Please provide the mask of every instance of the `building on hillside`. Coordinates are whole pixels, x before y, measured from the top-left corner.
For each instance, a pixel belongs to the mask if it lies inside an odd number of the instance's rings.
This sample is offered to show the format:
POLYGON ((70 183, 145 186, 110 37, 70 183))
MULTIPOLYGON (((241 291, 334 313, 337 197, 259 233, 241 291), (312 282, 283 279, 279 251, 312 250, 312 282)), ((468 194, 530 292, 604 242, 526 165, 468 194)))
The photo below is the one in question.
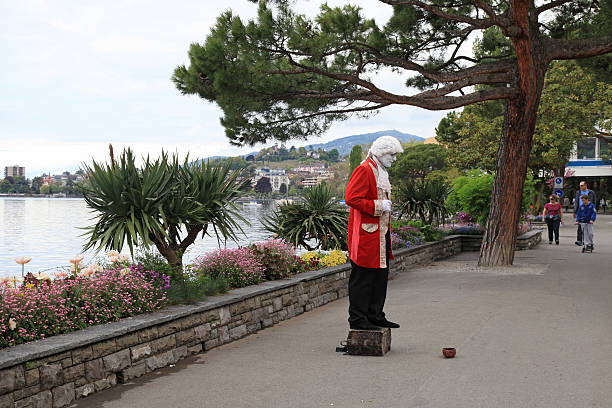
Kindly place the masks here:
POLYGON ((255 176, 253 179, 253 186, 255 186, 259 180, 263 177, 269 178, 273 191, 279 191, 282 184, 285 184, 286 187, 289 188, 289 178, 284 169, 272 169, 265 167, 261 168, 257 168, 255 171, 255 176))
POLYGON ((307 177, 303 180, 302 181, 302 185, 305 187, 312 187, 318 185, 319 185, 324 181, 330 179, 333 175, 329 172, 324 172, 320 174, 315 176, 307 177))
POLYGON ((324 165, 315 165, 311 166, 302 166, 292 169, 296 172, 300 174, 309 175, 316 174, 320 174, 326 171, 324 165))
POLYGON ((308 177, 304 179, 303 179, 301 183, 306 188, 315 186, 321 183, 317 177, 308 177))
POLYGON ((432 137, 425 139, 424 144, 441 144, 437 141, 436 137, 432 137))
POLYGON ((25 177, 25 167, 22 167, 18 165, 13 165, 15 166, 6 166, 4 170, 4 177, 25 177))

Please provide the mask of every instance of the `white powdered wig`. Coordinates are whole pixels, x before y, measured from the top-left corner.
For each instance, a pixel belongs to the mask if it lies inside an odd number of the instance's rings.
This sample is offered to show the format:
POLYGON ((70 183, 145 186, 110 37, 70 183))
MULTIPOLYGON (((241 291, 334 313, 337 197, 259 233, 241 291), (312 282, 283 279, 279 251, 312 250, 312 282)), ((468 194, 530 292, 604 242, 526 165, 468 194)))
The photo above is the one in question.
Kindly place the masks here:
POLYGON ((377 156, 379 157, 386 154, 398 154, 403 152, 403 149, 399 140, 394 137, 390 136, 382 136, 375 140, 370 148, 368 152, 369 157, 373 156, 377 156))
POLYGON ((404 151, 400 142, 395 138, 391 136, 382 136, 375 140, 369 150, 366 159, 371 158, 374 160, 377 165, 378 172, 377 187, 381 189, 389 195, 391 192, 391 186, 387 170, 380 162, 379 158, 387 154, 398 154, 404 151))

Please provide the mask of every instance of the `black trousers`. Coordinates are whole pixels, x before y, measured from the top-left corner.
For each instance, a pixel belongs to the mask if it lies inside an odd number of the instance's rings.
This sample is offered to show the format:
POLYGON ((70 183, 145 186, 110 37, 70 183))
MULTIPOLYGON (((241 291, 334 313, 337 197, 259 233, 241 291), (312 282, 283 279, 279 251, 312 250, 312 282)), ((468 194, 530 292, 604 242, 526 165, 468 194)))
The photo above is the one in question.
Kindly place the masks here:
POLYGON ((582 242, 583 240, 583 234, 582 229, 579 223, 577 226, 577 241, 582 242))
MULTIPOLYGON (((355 323, 362 322, 366 319, 370 321, 377 320, 385 320, 385 314, 383 310, 386 298, 389 267, 389 250, 387 250, 387 268, 366 268, 358 265, 351 261, 352 269, 348 284, 349 296, 349 323, 355 323)), ((387 239, 387 247, 390 248, 390 239, 387 239)))
POLYGON ((555 241, 559 241, 559 231, 561 219, 553 220, 552 218, 548 218, 547 217, 546 222, 548 229, 548 233, 549 241, 553 241, 553 235, 554 233, 555 241))

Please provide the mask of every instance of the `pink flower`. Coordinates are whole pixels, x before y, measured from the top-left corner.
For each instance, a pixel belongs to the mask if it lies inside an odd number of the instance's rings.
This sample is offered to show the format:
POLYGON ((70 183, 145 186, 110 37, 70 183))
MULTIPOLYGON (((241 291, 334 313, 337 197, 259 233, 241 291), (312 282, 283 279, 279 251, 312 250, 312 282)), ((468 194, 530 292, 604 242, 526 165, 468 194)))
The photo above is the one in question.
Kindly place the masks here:
POLYGON ((75 265, 78 265, 84 258, 84 256, 82 255, 77 255, 70 259, 69 258, 69 262, 75 265))
POLYGON ((68 276, 68 272, 64 271, 59 271, 55 273, 54 276, 57 279, 62 279, 68 276))
POLYGON ((32 258, 30 257, 26 257, 23 256, 15 258, 15 262, 18 264, 22 265, 26 264, 30 262, 32 258))

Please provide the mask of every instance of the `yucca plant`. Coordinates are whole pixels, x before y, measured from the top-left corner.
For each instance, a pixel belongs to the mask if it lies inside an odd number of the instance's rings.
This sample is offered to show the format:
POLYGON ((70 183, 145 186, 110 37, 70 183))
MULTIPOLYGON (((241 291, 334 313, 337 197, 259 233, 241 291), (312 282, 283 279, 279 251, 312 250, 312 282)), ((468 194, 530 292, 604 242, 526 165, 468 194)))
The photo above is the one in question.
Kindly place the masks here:
POLYGON ((263 219, 264 227, 269 231, 276 234, 282 239, 297 247, 301 246, 309 250, 321 249, 325 250, 336 249, 348 249, 348 211, 332 196, 332 192, 324 183, 305 190, 303 202, 282 205, 271 215, 263 219))
POLYGON ((93 162, 91 166, 85 164, 84 168, 88 175, 88 182, 81 189, 87 204, 94 214, 95 225, 85 228, 88 241, 84 246, 85 250, 94 247, 121 251, 126 242, 132 254, 136 245, 147 247, 154 245, 170 264, 182 270, 182 257, 185 251, 196 239, 200 233, 204 236, 211 225, 218 239, 237 239, 236 233, 243 231, 237 221, 246 222, 233 203, 249 179, 240 180, 240 172, 231 172, 228 166, 216 167, 205 163, 193 164, 186 158, 181 165, 176 155, 168 156, 164 151, 158 159, 152 160, 148 157, 144 159, 142 167, 138 169, 131 149, 123 151, 117 163, 105 164, 93 162))
POLYGON ((401 185, 395 197, 399 203, 399 218, 406 216, 410 218, 418 218, 421 222, 430 224, 437 223, 444 223, 448 212, 445 203, 446 197, 448 193, 448 185, 441 180, 427 180, 422 183, 405 183, 401 185))

